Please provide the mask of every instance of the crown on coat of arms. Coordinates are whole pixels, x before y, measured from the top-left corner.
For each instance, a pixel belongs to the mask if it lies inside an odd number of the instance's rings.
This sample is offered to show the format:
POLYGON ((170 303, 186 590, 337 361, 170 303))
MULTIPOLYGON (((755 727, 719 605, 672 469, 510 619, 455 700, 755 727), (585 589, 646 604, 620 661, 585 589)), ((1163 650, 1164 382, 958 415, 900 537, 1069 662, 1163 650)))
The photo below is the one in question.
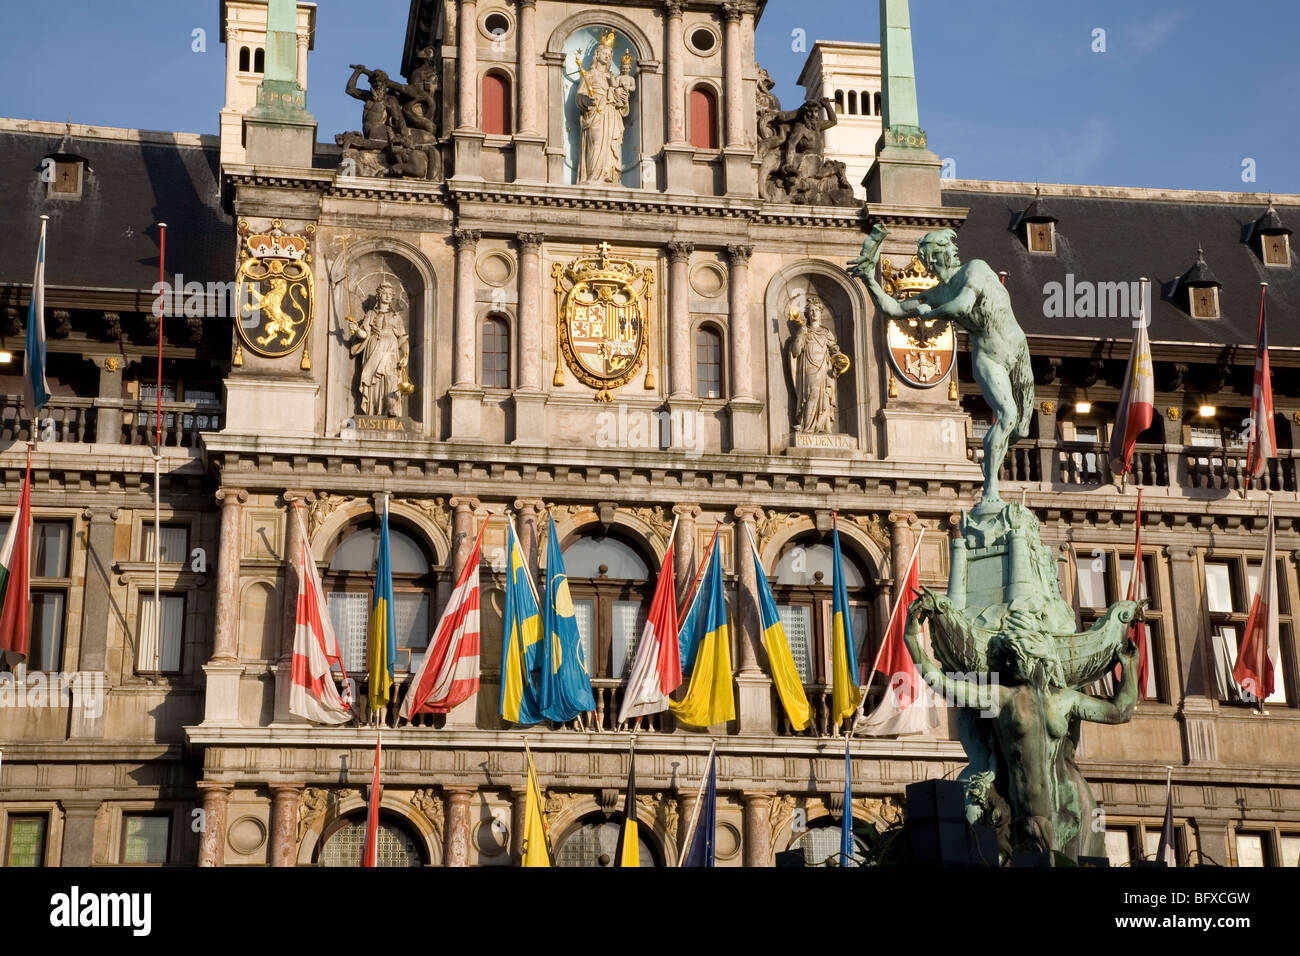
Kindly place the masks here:
POLYGON ((939 284, 939 279, 927 272, 919 257, 914 255, 906 267, 893 270, 891 260, 887 257, 881 258, 882 286, 885 292, 894 298, 900 300, 906 299, 928 290, 939 284))
POLYGON ((565 270, 572 281, 592 284, 606 282, 622 285, 636 278, 638 268, 629 260, 612 257, 612 247, 606 242, 602 242, 597 248, 597 255, 580 257, 568 266, 565 270))
POLYGON ((306 235, 284 233, 282 220, 273 218, 270 230, 253 233, 247 220, 239 220, 238 232, 245 242, 241 252, 244 257, 271 258, 285 258, 295 260, 309 261, 310 237, 314 234, 315 226, 310 224, 305 228, 306 235))

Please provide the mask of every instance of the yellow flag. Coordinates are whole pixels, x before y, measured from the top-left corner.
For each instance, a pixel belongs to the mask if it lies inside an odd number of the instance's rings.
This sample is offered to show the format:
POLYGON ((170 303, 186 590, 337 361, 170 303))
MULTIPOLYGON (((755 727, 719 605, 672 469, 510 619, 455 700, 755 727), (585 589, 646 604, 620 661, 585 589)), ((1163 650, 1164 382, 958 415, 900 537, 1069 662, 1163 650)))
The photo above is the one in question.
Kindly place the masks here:
POLYGON ((635 819, 627 819, 624 823, 621 858, 617 864, 621 867, 640 867, 639 852, 639 841, 638 826, 635 819))
POLYGON ((687 692, 681 703, 670 703, 670 709, 679 721, 691 727, 704 728, 735 719, 735 710, 726 606, 722 588, 720 562, 716 551, 711 555, 709 572, 697 600, 707 602, 702 610, 704 636, 696 654, 687 692))
POLYGON ((542 800, 530 753, 526 753, 528 776, 522 842, 521 867, 550 867, 551 863, 542 800))

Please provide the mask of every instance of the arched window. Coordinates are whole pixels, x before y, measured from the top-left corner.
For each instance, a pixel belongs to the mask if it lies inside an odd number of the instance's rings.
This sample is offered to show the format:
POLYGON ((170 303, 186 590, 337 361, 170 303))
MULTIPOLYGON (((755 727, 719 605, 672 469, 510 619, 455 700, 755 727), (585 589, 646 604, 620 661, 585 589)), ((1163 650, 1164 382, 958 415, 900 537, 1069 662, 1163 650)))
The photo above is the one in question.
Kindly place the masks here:
POLYGON ((251 64, 250 49, 247 47, 241 47, 238 56, 238 69, 242 72, 248 72, 251 64))
MULTIPOLYGON (((366 524, 348 527, 333 553, 324 582, 328 597, 329 612, 339 643, 344 665, 350 676, 360 678, 366 674, 366 637, 376 573, 379 541, 379 519, 373 516, 366 524)), ((415 537, 395 524, 390 517, 389 540, 395 603, 395 617, 398 652, 394 667, 395 673, 414 671, 429 640, 431 599, 437 576, 433 558, 415 537)))
POLYGON ((690 93, 690 121, 689 132, 691 145, 699 149, 715 150, 719 148, 718 115, 718 100, 714 91, 708 86, 701 85, 693 88, 690 93))
POLYGON ((723 394, 722 336, 710 326, 700 326, 696 332, 696 379, 697 397, 705 399, 714 399, 721 398, 723 394))
POLYGON ((510 135, 512 131, 512 106, 510 81, 507 76, 495 71, 485 74, 482 84, 482 128, 485 133, 491 135, 510 135))
MULTIPOLYGON (((623 827, 621 813, 615 820, 606 820, 603 815, 594 814, 587 817, 558 843, 555 852, 555 864, 560 867, 612 867, 617 865, 616 854, 619 835, 623 827)), ((658 856, 655 848, 646 838, 645 827, 638 827, 639 860, 641 867, 656 867, 658 856)))
POLYGON ((873 98, 874 102, 874 111, 875 115, 881 115, 882 109, 882 94, 879 92, 875 93, 873 98))
MULTIPOLYGON (((805 684, 825 685, 830 683, 833 562, 833 550, 829 535, 812 533, 796 538, 784 547, 772 574, 775 579, 774 595, 800 676, 805 684)), ((842 564, 849 599, 851 622, 860 666, 866 653, 873 653, 879 637, 868 640, 871 618, 871 607, 879 591, 841 535, 842 564)))
POLYGON ((836 112, 842 114, 845 108, 845 99, 843 90, 837 90, 834 95, 834 99, 836 112))
POLYGON ((871 102, 871 95, 869 91, 863 91, 861 94, 861 106, 863 115, 872 115, 871 102))
POLYGON ((857 92, 851 89, 848 93, 848 113, 855 116, 858 112, 858 101, 857 92))
POLYGON ((565 569, 591 678, 618 681, 626 678, 649 607, 651 583, 650 563, 636 547, 616 536, 581 535, 565 544, 563 549, 565 569))
POLYGON ((483 319, 481 340, 482 372, 481 383, 484 388, 508 389, 510 385, 510 334, 508 322, 499 316, 488 316, 483 319))
MULTIPOLYGON (((417 867, 426 865, 425 855, 421 842, 408 825, 391 814, 381 812, 377 828, 376 865, 382 867, 417 867)), ((317 857, 317 864, 328 867, 356 867, 360 865, 366 834, 366 817, 363 813, 346 818, 324 836, 317 857)))
MULTIPOLYGON (((777 867, 831 867, 844 865, 840 857, 841 835, 841 820, 827 817, 811 823, 807 830, 792 840, 787 851, 777 854, 777 867)), ((855 835, 854 840, 855 865, 861 866, 866 864, 866 844, 855 835)))
POLYGON ((265 72, 265 50, 262 48, 257 48, 254 54, 254 60, 253 71, 260 74, 265 72))

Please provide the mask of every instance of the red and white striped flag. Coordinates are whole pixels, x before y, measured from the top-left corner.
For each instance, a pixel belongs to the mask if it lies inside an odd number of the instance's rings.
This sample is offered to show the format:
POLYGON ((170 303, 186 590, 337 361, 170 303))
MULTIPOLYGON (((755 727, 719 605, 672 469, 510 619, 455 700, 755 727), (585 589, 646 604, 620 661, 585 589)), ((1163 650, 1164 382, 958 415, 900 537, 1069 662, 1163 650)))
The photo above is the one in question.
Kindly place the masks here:
POLYGON ((668 695, 682 683, 682 677, 674 578, 674 558, 675 520, 672 534, 663 560, 651 606, 636 653, 618 716, 619 724, 631 719, 668 710, 668 695))
POLYGON ((1268 340, 1265 313, 1265 300, 1268 283, 1261 283, 1261 292, 1251 412, 1251 435, 1248 445, 1247 470, 1250 477, 1259 478, 1265 473, 1268 459, 1276 457, 1277 449, 1268 347, 1268 340))
POLYGON ((1125 380, 1116 414, 1109 455, 1112 474, 1120 476, 1130 473, 1133 451, 1139 435, 1151 426, 1153 420, 1154 400, 1153 366, 1147 329, 1148 321, 1145 308, 1146 284, 1145 279, 1141 284, 1141 299, 1137 331, 1134 336, 1125 380))
POLYGON ((1268 527, 1258 592, 1253 599, 1233 670, 1233 677, 1244 692, 1261 704, 1275 692, 1277 676, 1280 672, 1279 609, 1276 572, 1275 534, 1271 497, 1268 506, 1268 527))
POLYGON ((431 642, 404 698, 399 716, 408 720, 421 713, 447 713, 477 692, 480 680, 480 558, 482 538, 486 527, 485 521, 479 531, 475 544, 444 610, 431 642))
POLYGON ((291 714, 321 724, 343 724, 352 718, 351 709, 340 696, 331 673, 331 665, 336 663, 343 668, 337 642, 327 610, 326 601, 316 565, 311 553, 307 531, 300 507, 295 499, 294 508, 302 543, 297 566, 299 580, 291 670, 289 709, 291 714))
POLYGON ((380 775, 382 732, 377 732, 377 738, 367 816, 365 841, 363 845, 361 863, 361 867, 377 867, 378 824, 381 795, 380 775))
POLYGON ((31 512, 31 476, 29 447, 26 475, 20 494, 18 506, 0 549, 0 663, 15 665, 26 660, 29 648, 30 562, 29 546, 32 523, 31 512))
MULTIPOLYGON (((1142 579, 1144 571, 1141 539, 1142 517, 1142 490, 1139 486, 1136 519, 1135 553, 1128 586, 1127 601, 1137 601, 1142 591, 1142 579)), ((1135 620, 1130 627, 1130 634, 1138 649, 1138 680, 1140 699, 1146 699, 1149 676, 1149 658, 1148 637, 1144 621, 1135 620)))
POLYGON ((922 539, 918 538, 903 578, 903 584, 892 611, 885 637, 870 672, 866 675, 868 682, 874 672, 880 672, 889 683, 880 705, 860 724, 860 732, 870 736, 881 736, 920 733, 939 725, 938 704, 933 691, 920 675, 904 640, 909 605, 919 595, 919 548, 922 539))

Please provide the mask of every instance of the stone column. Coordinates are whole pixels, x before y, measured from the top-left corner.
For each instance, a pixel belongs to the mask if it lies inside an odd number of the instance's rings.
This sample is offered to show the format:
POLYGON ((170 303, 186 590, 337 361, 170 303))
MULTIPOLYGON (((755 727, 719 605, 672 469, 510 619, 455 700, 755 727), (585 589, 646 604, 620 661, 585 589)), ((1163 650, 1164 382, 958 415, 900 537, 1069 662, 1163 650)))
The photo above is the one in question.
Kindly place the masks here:
MULTIPOLYGON (((458 580, 471 555, 477 534, 476 514, 481 504, 479 498, 459 496, 450 498, 449 504, 452 510, 451 551, 452 581, 458 580)), ((477 714, 481 695, 476 694, 457 705, 446 715, 445 728, 473 728, 477 726, 477 714)))
POLYGON ((516 378, 514 398, 515 408, 515 443, 533 445, 545 442, 545 395, 543 389, 543 310, 542 306, 540 252, 544 237, 541 233, 520 233, 517 237, 520 252, 519 259, 516 378))
POLYGON ((457 130, 479 130, 478 105, 477 47, 477 0, 460 0, 458 16, 457 71, 458 107, 457 116, 457 130))
POLYGON ((680 609, 688 596, 694 576, 694 567, 697 530, 696 520, 702 511, 698 505, 687 504, 677 504, 672 508, 679 521, 674 544, 674 574, 678 605, 680 609))
POLYGON ((523 851, 523 838, 526 815, 527 787, 525 780, 524 786, 512 787, 510 791, 512 808, 510 840, 510 850, 512 862, 516 867, 521 863, 523 851))
POLYGON ((213 624, 213 655, 203 667, 206 680, 204 724, 238 724, 239 684, 245 666, 238 661, 238 607, 240 572, 242 506, 249 494, 243 489, 223 488, 217 492, 216 498, 221 504, 221 512, 217 566, 217 591, 213 624))
POLYGON ((454 326, 453 384, 450 393, 452 405, 452 439, 478 439, 482 391, 476 380, 477 364, 477 317, 475 269, 477 244, 481 237, 481 231, 456 228, 454 236, 456 250, 455 259, 454 297, 455 301, 454 326))
POLYGON ((471 799, 476 791, 472 788, 446 788, 443 865, 447 867, 468 867, 470 862, 471 799))
POLYGON ((307 85, 308 51, 310 40, 308 33, 298 33, 297 38, 297 55, 296 76, 298 84, 306 91, 307 85))
MULTIPOLYGON (((81 637, 78 670, 85 672, 105 672, 111 597, 110 570, 114 563, 115 527, 120 510, 113 508, 94 507, 83 510, 82 517, 87 523, 87 561, 83 604, 81 637)), ((98 701, 82 700, 79 696, 87 689, 79 682, 74 684, 69 735, 73 738, 100 738, 104 733, 102 698, 98 701)))
POLYGON ((238 70, 238 52, 243 36, 242 31, 236 30, 227 30, 227 37, 228 50, 225 83, 225 105, 232 102, 237 82, 238 70))
POLYGON ((743 861, 746 867, 770 867, 774 865, 771 846, 770 823, 771 806, 773 795, 769 793, 747 793, 743 795, 744 807, 743 861))
POLYGON ((766 433, 761 416, 763 405, 756 397, 753 381, 754 356, 752 346, 752 330, 749 273, 749 263, 754 247, 746 244, 734 244, 727 247, 730 266, 729 287, 729 322, 731 398, 730 404, 732 450, 741 451, 761 451, 766 443, 766 433))
POLYGON ((513 143, 515 155, 515 181, 545 182, 546 178, 546 161, 545 156, 546 138, 539 126, 537 113, 538 89, 538 77, 546 74, 537 54, 536 20, 536 0, 518 0, 517 29, 518 62, 517 67, 517 118, 513 143))
POLYGON ((692 363, 689 280, 689 261, 694 249, 693 243, 678 241, 668 242, 669 260, 669 357, 672 398, 694 398, 693 368, 692 363))
POLYGON ((199 867, 215 867, 224 866, 224 853, 228 802, 233 789, 232 785, 202 781, 198 785, 202 794, 203 802, 203 829, 200 840, 199 867))
POLYGON ((1167 550, 1173 605, 1170 626, 1177 649, 1176 658, 1166 670, 1170 677, 1171 700, 1178 708, 1186 760, 1193 764, 1218 763, 1217 724, 1214 701, 1217 691, 1211 676, 1212 658, 1202 607, 1204 583, 1195 547, 1169 546, 1167 550))
POLYGON ((666 132, 664 150, 664 176, 666 188, 671 192, 690 191, 694 151, 686 138, 684 65, 685 47, 683 21, 684 0, 668 0, 664 5, 665 35, 665 95, 666 132))
POLYGON ((304 541, 301 525, 295 514, 294 502, 305 509, 315 500, 315 495, 308 491, 286 491, 283 497, 286 505, 285 541, 280 650, 275 672, 276 690, 273 721, 278 722, 303 722, 289 712, 288 707, 291 684, 291 667, 293 643, 296 624, 297 602, 300 582, 297 570, 299 558, 304 541))
POLYGON ((101 804, 100 800, 61 800, 59 804, 64 814, 61 854, 59 865, 63 867, 89 867, 100 861, 95 859, 95 824, 101 804))
POLYGON ((538 527, 540 516, 545 508, 545 503, 539 499, 516 499, 513 504, 516 514, 516 531, 527 568, 532 580, 536 581, 539 563, 538 542, 540 537, 538 527))
POLYGON ((774 714, 771 680, 759 662, 766 656, 760 649, 761 629, 757 606, 757 579, 748 536, 758 540, 754 525, 762 510, 753 506, 741 506, 734 510, 735 518, 733 551, 738 583, 733 615, 737 622, 738 672, 735 679, 738 691, 737 729, 741 733, 769 734, 774 731, 774 714))
POLYGON ((273 867, 293 867, 297 865, 298 837, 297 833, 299 809, 302 792, 302 784, 271 784, 272 801, 269 856, 269 865, 273 867))
MULTIPOLYGON (((677 794, 678 818, 678 828, 676 838, 676 846, 679 860, 687 851, 687 842, 693 814, 697 805, 697 793, 693 788, 689 793, 681 792, 677 794)), ((698 828, 698 820, 695 824, 698 828)))
POLYGON ((738 2, 725 2, 722 8, 724 23, 724 39, 725 146, 744 146, 744 92, 742 70, 743 55, 740 25, 743 14, 743 5, 738 2))
POLYGON ((891 563, 894 581, 891 591, 891 606, 897 603, 904 587, 907 564, 911 556, 914 545, 912 526, 918 519, 914 513, 906 512, 892 512, 887 516, 891 526, 891 563))

